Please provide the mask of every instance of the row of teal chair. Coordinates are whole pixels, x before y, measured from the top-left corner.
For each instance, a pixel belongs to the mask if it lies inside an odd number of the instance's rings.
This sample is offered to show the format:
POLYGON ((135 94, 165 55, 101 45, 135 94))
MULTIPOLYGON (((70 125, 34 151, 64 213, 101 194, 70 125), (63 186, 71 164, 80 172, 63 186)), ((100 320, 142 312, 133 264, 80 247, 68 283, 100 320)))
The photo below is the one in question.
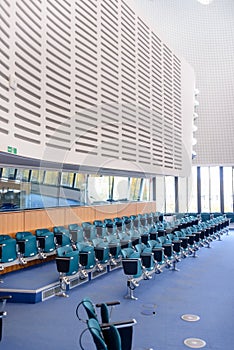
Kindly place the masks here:
POLYGON ((14 238, 7 235, 0 235, 0 263, 10 263, 18 259, 20 264, 26 264, 28 259, 36 258, 45 259, 49 253, 55 252, 56 247, 56 243, 54 233, 49 231, 48 229, 37 229, 35 235, 28 231, 17 232, 14 238))
POLYGON ((202 246, 210 247, 210 242, 216 239, 220 240, 222 235, 226 232, 228 234, 229 219, 226 219, 225 216, 220 216, 204 222, 201 222, 193 217, 182 219, 174 229, 169 232, 165 228, 164 232, 155 232, 154 228, 150 230, 144 245, 144 243, 138 244, 131 248, 122 249, 122 253, 123 257, 122 262, 124 274, 128 276, 127 284, 128 290, 127 298, 133 299, 137 299, 133 294, 134 289, 139 286, 139 281, 147 279, 146 277, 145 270, 151 273, 160 273, 163 267, 171 268, 171 270, 177 270, 176 265, 179 260, 188 256, 197 257, 196 253, 202 246))

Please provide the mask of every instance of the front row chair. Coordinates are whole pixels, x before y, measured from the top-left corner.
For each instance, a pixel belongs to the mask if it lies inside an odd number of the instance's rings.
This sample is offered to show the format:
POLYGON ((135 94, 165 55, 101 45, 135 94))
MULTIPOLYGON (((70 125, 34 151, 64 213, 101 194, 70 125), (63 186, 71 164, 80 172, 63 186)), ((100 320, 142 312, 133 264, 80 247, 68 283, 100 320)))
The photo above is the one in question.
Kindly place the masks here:
POLYGON ((16 251, 16 239, 13 238, 8 235, 0 235, 0 263, 8 263, 13 261, 16 260, 17 256, 16 251))
POLYGON ((38 249, 37 245, 36 236, 34 235, 30 232, 26 231, 21 231, 23 232, 17 232, 16 235, 16 242, 17 240, 19 259, 21 264, 25 264, 28 262, 24 259, 29 258, 36 257, 38 254, 38 249))
MULTIPOLYGON (((86 321, 89 329, 93 337, 95 343, 98 350, 131 350, 132 346, 133 325, 137 324, 135 319, 125 321, 115 322, 110 322, 110 315, 108 307, 112 307, 121 303, 118 301, 109 302, 98 304, 96 304, 96 307, 100 307, 101 317, 101 324, 99 323, 97 314, 93 302, 88 298, 84 298, 78 305, 76 309, 76 314, 79 320, 82 320, 79 315, 79 308, 82 304, 87 314, 88 318, 86 321), (89 321, 94 319, 96 326, 97 324, 98 331, 94 335, 89 327, 89 321), (110 328, 114 327, 115 331, 110 328)), ((81 342, 83 332, 80 337, 80 343, 82 350, 83 348, 81 342)), ((93 325, 92 320, 91 323, 93 325)))
POLYGON ((45 254, 53 252, 55 249, 55 244, 54 233, 48 229, 46 228, 42 228, 40 229, 36 229, 35 234, 36 232, 36 238, 38 242, 38 246, 39 250, 45 254))
POLYGON ((59 247, 57 250, 56 263, 57 269, 59 273, 60 277, 60 292, 56 295, 60 296, 67 297, 66 290, 66 286, 70 284, 69 276, 72 276, 78 273, 79 267, 79 251, 77 250, 74 251, 71 246, 62 246, 64 247, 59 247))
MULTIPOLYGON (((89 330, 91 334, 95 344, 97 350, 123 350, 121 343, 121 339, 118 331, 116 327, 112 325, 108 325, 105 331, 105 338, 104 336, 101 328, 97 320, 92 318, 87 321, 88 330, 89 330)), ((80 346, 82 350, 84 350, 84 349, 80 340, 80 346)))

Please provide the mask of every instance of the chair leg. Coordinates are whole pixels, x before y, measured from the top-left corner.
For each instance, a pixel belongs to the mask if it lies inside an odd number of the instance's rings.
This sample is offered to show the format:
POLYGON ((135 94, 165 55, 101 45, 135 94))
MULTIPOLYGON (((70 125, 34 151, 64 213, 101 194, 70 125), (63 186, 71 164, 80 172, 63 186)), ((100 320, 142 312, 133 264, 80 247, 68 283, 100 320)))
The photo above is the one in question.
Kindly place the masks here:
POLYGON ((2 332, 3 322, 2 317, 0 317, 0 342, 2 339, 2 332))
POLYGON ((3 318, 6 317, 7 313, 5 311, 1 311, 0 314, 0 342, 2 340, 3 328, 3 318))
POLYGON ((61 273, 60 276, 60 290, 56 295, 56 296, 63 297, 69 297, 69 296, 66 292, 66 288, 70 283, 70 282, 67 276, 63 273, 61 273))
POLYGON ((128 293, 129 292, 125 297, 125 299, 138 300, 138 298, 134 296, 133 291, 136 290, 134 289, 140 285, 133 279, 129 280, 127 282, 128 293))

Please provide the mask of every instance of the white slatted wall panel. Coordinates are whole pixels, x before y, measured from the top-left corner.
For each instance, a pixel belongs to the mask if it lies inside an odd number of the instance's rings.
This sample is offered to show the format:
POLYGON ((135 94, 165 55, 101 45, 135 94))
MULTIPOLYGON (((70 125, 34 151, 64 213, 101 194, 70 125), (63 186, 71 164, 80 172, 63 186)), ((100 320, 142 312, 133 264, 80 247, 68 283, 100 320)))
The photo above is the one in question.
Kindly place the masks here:
POLYGON ((156 34, 152 32, 151 40, 151 50, 152 54, 151 69, 151 82, 152 96, 151 100, 152 104, 152 165, 159 167, 163 167, 163 150, 164 146, 163 139, 163 130, 164 126, 163 109, 163 83, 162 60, 162 43, 160 38, 156 34))
POLYGON ((46 117, 45 136, 45 143, 47 148, 60 149, 65 151, 69 151, 71 147, 71 121, 72 117, 71 112, 71 90, 72 78, 71 71, 72 67, 71 58, 72 47, 71 36, 72 31, 71 24, 71 8, 70 1, 64 0, 47 0, 46 13, 46 54, 45 99, 45 113, 46 117))
POLYGON ((100 78, 101 92, 100 100, 101 104, 101 118, 100 123, 101 133, 100 138, 101 146, 100 150, 101 156, 114 159, 119 159, 120 154, 119 151, 119 146, 120 124, 119 117, 120 113, 119 108, 119 90, 120 86, 119 77, 119 63, 120 59, 119 50, 119 37, 120 33, 119 29, 118 8, 118 1, 116 0, 108 1, 110 0, 103 0, 100 5, 101 28, 100 37, 100 46, 101 76, 100 78))
MULTIPOLYGON (((187 120, 189 107, 184 108, 183 91, 191 89, 191 96, 193 96, 194 79, 185 80, 186 70, 190 70, 188 76, 192 76, 191 70, 145 22, 129 6, 127 0, 76 0, 72 2, 68 0, 1 0, 1 68, 0 120, 1 150, 6 151, 8 145, 16 147, 20 155, 55 161, 128 170, 137 170, 149 173, 184 174, 184 148, 190 149, 190 143, 184 147, 182 135, 190 131, 187 120), (10 78, 18 84, 16 89, 9 85, 10 78)), ((191 119, 193 109, 191 104, 191 119)))
POLYGON ((98 152, 99 129, 98 124, 98 104, 99 106, 98 93, 99 88, 98 83, 99 76, 98 73, 98 16, 97 0, 88 1, 82 0, 75 1, 76 8, 75 6, 75 151, 78 155, 91 156, 96 156, 98 152))
POLYGON ((42 133, 42 117, 43 115, 42 90, 42 16, 41 5, 39 1, 29 1, 24 0, 16 2, 14 8, 15 24, 14 60, 14 72, 17 83, 17 88, 14 95, 14 121, 13 128, 15 141, 21 140, 20 145, 22 144, 26 147, 44 146, 41 141, 42 133))
POLYGON ((122 159, 127 161, 134 162, 138 161, 136 153, 137 149, 137 141, 136 137, 137 133, 137 120, 136 116, 137 110, 136 106, 137 90, 136 62, 137 58, 136 39, 136 18, 134 13, 124 1, 121 4, 120 16, 121 26, 121 44, 120 48, 121 60, 121 93, 121 103, 122 111, 121 115, 122 119, 122 159))
POLYGON ((137 59, 138 81, 138 97, 137 102, 138 111, 137 109, 138 125, 138 161, 142 166, 151 164, 151 83, 150 79, 151 75, 151 66, 150 35, 150 30, 146 24, 138 17, 137 20, 137 59))
POLYGON ((12 21, 10 21, 11 13, 12 9, 11 8, 11 4, 10 0, 2 0, 0 3, 0 10, 1 14, 0 19, 0 26, 1 30, 0 37, 1 38, 0 43, 0 50, 1 54, 0 59, 0 139, 3 135, 8 136, 9 132, 9 120, 11 112, 10 109, 10 95, 9 86, 10 64, 10 47, 12 28, 12 21))

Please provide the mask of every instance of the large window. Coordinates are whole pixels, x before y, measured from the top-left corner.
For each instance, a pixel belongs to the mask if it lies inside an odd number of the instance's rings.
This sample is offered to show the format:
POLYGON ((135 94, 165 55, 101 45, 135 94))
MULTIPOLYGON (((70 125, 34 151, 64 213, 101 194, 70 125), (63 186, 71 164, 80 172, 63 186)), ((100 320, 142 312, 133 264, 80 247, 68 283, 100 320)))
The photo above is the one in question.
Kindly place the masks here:
POLYGON ((187 213, 188 209, 188 197, 187 192, 188 194, 188 188, 187 179, 186 177, 184 178, 179 177, 178 180, 178 212, 183 213, 187 213))
POLYGON ((130 181, 130 189, 129 200, 134 200, 132 201, 140 200, 140 190, 141 182, 141 178, 131 178, 130 181))
POLYGON ((175 177, 171 176, 166 176, 165 179, 166 200, 166 212, 169 213, 174 213, 175 211, 175 177))
POLYGON ((233 210, 233 171, 232 167, 224 167, 223 170, 223 180, 224 198, 224 211, 227 212, 232 212, 233 210))
POLYGON ((141 200, 144 201, 149 201, 150 199, 150 179, 143 179, 142 184, 142 189, 141 200))
POLYGON ((35 183, 40 184, 43 182, 44 176, 44 170, 32 170, 31 177, 31 182, 35 183))
POLYGON ((16 176, 16 180, 27 182, 28 182, 29 178, 29 169, 17 169, 16 176))
POLYGON ((114 178, 113 191, 113 200, 118 201, 125 201, 128 199, 129 185, 129 181, 128 177, 119 177, 115 176, 114 178))
POLYGON ((188 211, 191 212, 195 212, 195 214, 198 210, 197 205, 197 194, 198 196, 197 189, 197 167, 192 167, 192 170, 191 175, 188 179, 188 211))
POLYGON ((58 186, 59 182, 59 172, 55 171, 46 171, 45 174, 44 180, 44 184, 58 186))
POLYGON ((100 202, 104 202, 110 199, 111 195, 112 181, 112 177, 107 176, 93 175, 89 175, 88 178, 88 199, 90 203, 100 202))
POLYGON ((219 167, 210 167, 210 212, 220 212, 220 171, 219 167))
POLYGON ((191 212, 196 213, 198 209, 202 212, 220 212, 222 208, 226 212, 233 212, 233 208, 234 174, 233 167, 202 166, 198 168, 194 166, 189 176, 185 178, 178 178, 178 198, 176 198, 176 182, 174 176, 169 176, 159 175, 155 177, 155 185, 156 193, 152 193, 151 179, 126 176, 107 176, 96 174, 83 174, 66 171, 58 171, 35 169, 18 169, 7 167, 0 169, 1 179, 1 191, 0 210, 5 210, 6 205, 5 192, 12 190, 20 199, 11 207, 16 209, 25 208, 37 208, 76 205, 91 205, 97 203, 108 203, 118 201, 150 201, 151 198, 156 198, 156 207, 158 212, 167 213, 174 213, 177 209, 179 213, 191 212), (6 181, 10 179, 15 181, 6 181))
POLYGON ((157 176, 156 179, 156 204, 157 212, 165 213, 165 177, 163 176, 157 176))
POLYGON ((86 186, 86 175, 84 174, 76 173, 75 176, 75 180, 74 187, 77 189, 84 190, 86 186))
POLYGON ((210 186, 209 167, 202 167, 200 168, 201 180, 201 212, 210 212, 210 202, 209 200, 210 186))
POLYGON ((74 173, 68 172, 62 172, 61 181, 61 185, 67 187, 73 187, 74 173))
POLYGON ((11 168, 3 168, 2 171, 2 176, 1 174, 2 178, 13 180, 11 179, 15 179, 15 170, 17 169, 11 168))

